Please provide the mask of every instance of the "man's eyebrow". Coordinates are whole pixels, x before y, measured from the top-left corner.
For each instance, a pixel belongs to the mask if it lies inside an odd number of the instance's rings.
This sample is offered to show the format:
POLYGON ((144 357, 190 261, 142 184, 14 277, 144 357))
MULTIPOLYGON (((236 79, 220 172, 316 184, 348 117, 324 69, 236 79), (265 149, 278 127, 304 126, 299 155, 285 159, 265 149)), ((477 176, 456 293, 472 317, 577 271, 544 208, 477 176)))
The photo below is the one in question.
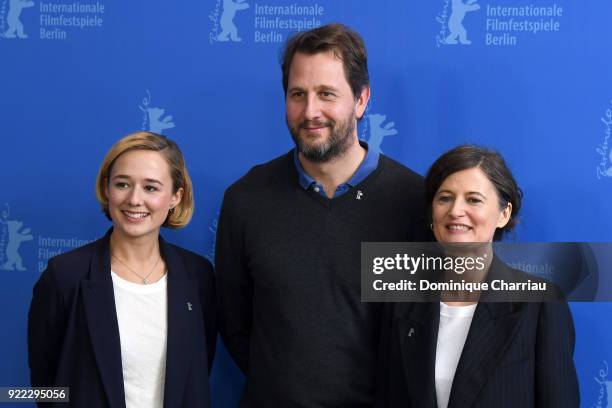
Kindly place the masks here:
POLYGON ((331 85, 322 85, 316 88, 319 90, 328 90, 338 92, 339 90, 339 89, 331 85))
MULTIPOLYGON (((330 91, 336 93, 340 93, 339 88, 335 87, 331 85, 320 85, 316 87, 316 91, 318 92, 325 91, 330 91)), ((299 86, 294 86, 290 88, 289 87, 287 92, 294 92, 298 91, 305 92, 307 91, 303 88, 299 86)))

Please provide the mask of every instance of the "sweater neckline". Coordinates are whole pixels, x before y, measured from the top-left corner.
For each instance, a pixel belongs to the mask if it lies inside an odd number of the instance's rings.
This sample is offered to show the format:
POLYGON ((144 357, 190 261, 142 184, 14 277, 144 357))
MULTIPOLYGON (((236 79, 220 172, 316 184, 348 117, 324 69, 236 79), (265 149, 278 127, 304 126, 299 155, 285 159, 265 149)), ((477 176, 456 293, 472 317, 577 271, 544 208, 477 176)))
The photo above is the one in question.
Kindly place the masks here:
MULTIPOLYGON (((380 175, 387 163, 388 158, 384 155, 380 153, 378 165, 370 174, 353 187, 347 192, 338 197, 330 198, 324 196, 310 188, 307 190, 303 190, 299 184, 297 170, 295 170, 295 166, 291 163, 295 173, 294 181, 296 185, 303 193, 307 194, 319 202, 324 206, 330 209, 343 203, 347 200, 359 200, 367 194, 366 188, 380 175)), ((289 157, 289 161, 291 161, 291 157, 289 157)))

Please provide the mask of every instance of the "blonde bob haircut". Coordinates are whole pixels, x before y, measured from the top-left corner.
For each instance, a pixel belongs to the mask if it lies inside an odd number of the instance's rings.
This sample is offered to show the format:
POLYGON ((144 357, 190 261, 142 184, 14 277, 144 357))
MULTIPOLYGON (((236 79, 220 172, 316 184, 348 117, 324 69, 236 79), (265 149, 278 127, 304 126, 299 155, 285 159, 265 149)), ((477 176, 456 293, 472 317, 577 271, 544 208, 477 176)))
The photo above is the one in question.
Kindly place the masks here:
POLYGON ((170 168, 171 177, 173 182, 173 194, 182 188, 183 192, 181 202, 168 215, 162 226, 170 228, 182 228, 188 224, 193 214, 194 208, 193 188, 182 153, 177 144, 164 136, 150 132, 142 132, 131 133, 114 144, 106 155, 100 167, 96 181, 96 196, 106 217, 111 220, 106 190, 113 166, 119 156, 127 152, 137 150, 158 151, 166 160, 170 168))

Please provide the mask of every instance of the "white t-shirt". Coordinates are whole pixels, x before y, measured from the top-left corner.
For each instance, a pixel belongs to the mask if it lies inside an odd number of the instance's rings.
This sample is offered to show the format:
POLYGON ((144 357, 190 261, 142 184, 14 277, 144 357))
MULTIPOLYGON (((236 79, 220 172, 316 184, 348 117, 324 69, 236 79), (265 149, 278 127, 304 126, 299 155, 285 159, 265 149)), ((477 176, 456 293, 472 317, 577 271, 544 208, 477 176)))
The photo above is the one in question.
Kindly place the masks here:
POLYGON ((166 363, 167 333, 167 279, 165 274, 157 283, 142 285, 126 281, 111 271, 120 337, 123 376, 126 404, 126 408, 163 408, 166 363))
POLYGON ((435 383, 438 408, 447 408, 453 381, 458 364, 469 330, 477 304, 465 306, 450 306, 440 302, 440 319, 436 350, 435 373, 435 383))

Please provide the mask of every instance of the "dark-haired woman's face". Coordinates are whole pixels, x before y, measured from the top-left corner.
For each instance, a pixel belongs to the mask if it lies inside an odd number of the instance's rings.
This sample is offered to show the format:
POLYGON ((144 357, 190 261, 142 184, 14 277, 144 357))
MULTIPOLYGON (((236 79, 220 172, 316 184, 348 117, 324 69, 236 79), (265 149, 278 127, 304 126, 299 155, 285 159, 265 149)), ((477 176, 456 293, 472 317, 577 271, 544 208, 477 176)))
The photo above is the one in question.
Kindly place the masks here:
POLYGON ((434 197, 432 204, 433 232, 438 242, 492 242, 496 228, 503 228, 509 221, 512 209, 510 203, 506 208, 500 209, 497 191, 486 175, 478 168, 471 168, 454 173, 447 177, 443 182, 434 197))

